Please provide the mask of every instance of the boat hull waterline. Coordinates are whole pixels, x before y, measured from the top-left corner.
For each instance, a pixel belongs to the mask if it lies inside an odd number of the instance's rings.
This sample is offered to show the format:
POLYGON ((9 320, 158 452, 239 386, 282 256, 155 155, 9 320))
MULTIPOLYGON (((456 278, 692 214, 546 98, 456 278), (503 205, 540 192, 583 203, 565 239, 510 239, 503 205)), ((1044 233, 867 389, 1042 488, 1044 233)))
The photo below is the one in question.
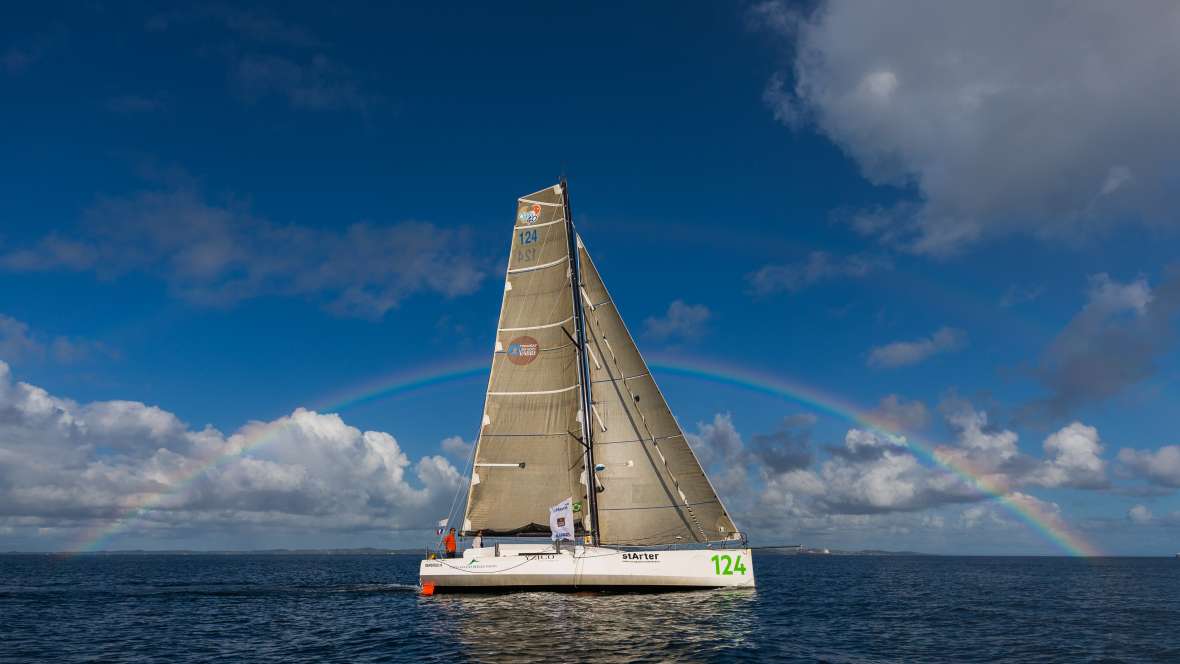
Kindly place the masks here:
POLYGON ((461 558, 425 560, 420 563, 420 578, 423 587, 432 593, 487 590, 573 590, 614 589, 677 590, 712 588, 754 588, 755 582, 752 554, 749 548, 642 551, 628 551, 603 547, 571 547, 560 550, 533 545, 501 545, 498 557, 494 546, 467 550, 461 558))

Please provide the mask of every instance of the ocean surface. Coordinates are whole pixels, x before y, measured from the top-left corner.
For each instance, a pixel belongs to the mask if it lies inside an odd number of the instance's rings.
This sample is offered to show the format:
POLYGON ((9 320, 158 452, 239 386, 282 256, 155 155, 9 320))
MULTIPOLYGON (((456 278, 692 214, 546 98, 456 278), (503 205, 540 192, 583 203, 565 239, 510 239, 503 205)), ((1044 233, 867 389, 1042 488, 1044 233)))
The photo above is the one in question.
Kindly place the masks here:
POLYGON ((780 661, 875 662, 1180 662, 1180 560, 1031 558, 768 556, 755 555, 758 588, 751 591, 704 591, 656 594, 535 593, 419 596, 416 589, 417 557, 396 555, 162 555, 0 555, 0 662, 100 662, 310 661, 357 662, 780 661))

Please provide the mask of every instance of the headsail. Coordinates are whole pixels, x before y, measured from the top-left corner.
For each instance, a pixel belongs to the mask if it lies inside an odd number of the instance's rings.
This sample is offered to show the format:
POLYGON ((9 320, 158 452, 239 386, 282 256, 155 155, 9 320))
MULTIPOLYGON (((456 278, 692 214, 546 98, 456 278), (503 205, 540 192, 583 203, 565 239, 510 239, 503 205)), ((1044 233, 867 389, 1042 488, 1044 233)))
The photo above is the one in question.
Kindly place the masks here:
POLYGON ((572 296, 568 228, 560 185, 519 198, 481 432, 478 439, 463 528, 466 533, 482 530, 489 534, 549 533, 549 507, 572 495, 579 501, 586 491, 580 479, 584 469, 581 424, 577 421, 580 398, 572 296))
POLYGON ((740 536, 687 442, 579 237, 578 241, 593 401, 591 420, 596 462, 606 467, 597 475, 603 491, 597 495, 602 544, 635 545, 702 542, 732 539, 740 536))

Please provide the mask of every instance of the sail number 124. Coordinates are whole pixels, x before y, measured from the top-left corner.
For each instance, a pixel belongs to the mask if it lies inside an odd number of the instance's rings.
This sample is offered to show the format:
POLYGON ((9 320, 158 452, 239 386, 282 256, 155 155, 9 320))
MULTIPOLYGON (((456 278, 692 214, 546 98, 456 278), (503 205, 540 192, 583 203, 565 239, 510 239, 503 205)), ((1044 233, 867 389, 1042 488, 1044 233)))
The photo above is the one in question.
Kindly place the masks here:
POLYGON ((714 566, 716 575, 733 575, 737 573, 745 576, 747 569, 743 563, 740 555, 733 557, 729 555, 713 555, 710 559, 714 566))

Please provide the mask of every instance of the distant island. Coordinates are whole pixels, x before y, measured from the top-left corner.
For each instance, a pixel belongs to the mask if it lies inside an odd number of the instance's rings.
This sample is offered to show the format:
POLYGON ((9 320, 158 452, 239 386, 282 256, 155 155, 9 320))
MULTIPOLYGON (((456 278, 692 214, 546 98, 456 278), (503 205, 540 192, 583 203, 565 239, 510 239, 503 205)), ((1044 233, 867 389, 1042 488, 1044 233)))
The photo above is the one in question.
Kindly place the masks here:
POLYGON ((784 545, 786 546, 753 547, 758 553, 774 555, 830 556, 924 556, 929 554, 911 551, 895 551, 871 549, 859 550, 845 550, 825 548, 812 548, 801 545, 784 545))

